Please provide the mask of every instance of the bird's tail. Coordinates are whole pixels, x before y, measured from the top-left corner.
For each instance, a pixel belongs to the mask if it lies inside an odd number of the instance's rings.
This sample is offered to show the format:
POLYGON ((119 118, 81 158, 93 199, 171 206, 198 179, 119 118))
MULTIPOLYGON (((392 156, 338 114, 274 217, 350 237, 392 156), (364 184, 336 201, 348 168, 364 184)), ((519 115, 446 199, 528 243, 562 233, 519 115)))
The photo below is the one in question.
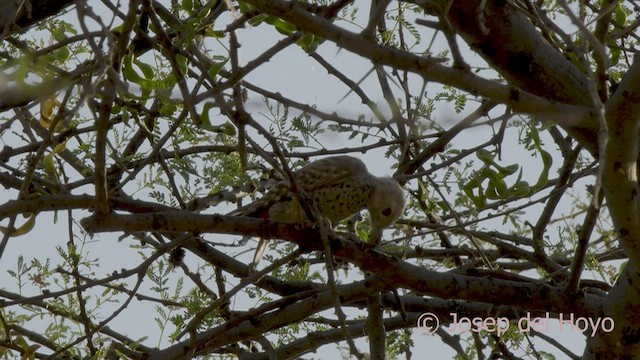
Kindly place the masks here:
POLYGON ((258 263, 262 258, 265 252, 268 245, 269 240, 261 238, 260 237, 258 245, 255 252, 253 260, 250 266, 250 271, 255 271, 258 263))

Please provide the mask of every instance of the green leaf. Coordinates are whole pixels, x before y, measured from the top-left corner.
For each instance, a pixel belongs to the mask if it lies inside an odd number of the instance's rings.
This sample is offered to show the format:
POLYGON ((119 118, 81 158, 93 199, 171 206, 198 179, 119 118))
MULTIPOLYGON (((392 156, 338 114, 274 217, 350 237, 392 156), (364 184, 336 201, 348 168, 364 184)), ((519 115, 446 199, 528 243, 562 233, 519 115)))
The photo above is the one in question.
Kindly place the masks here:
POLYGON ((292 34, 292 33, 296 31, 296 27, 292 24, 283 20, 279 19, 276 19, 276 20, 273 25, 274 25, 275 29, 282 34, 288 36, 292 34))
POLYGON ((213 65, 208 69, 208 73, 211 78, 214 79, 227 62, 228 60, 228 58, 223 61, 219 62, 213 62, 213 65))
POLYGON ((125 125, 129 125, 130 116, 129 112, 125 109, 126 110, 122 111, 122 120, 125 125))
POLYGON ((212 125, 209 115, 209 110, 216 105, 212 102, 207 102, 204 106, 203 111, 201 114, 202 125, 203 129, 213 132, 225 134, 231 136, 236 135, 235 127, 232 123, 226 122, 220 125, 212 125))
POLYGON ((182 9, 186 11, 190 16, 193 15, 193 1, 191 0, 183 0, 182 3, 182 9))
POLYGON ((501 173, 505 175, 510 175, 514 173, 519 169, 519 165, 515 164, 504 167, 501 166, 494 161, 493 157, 490 152, 484 149, 481 149, 476 152, 477 157, 481 160, 486 164, 494 167, 501 173))
POLYGON ((493 157, 489 151, 485 149, 480 149, 476 152, 476 156, 481 160, 486 163, 492 163, 493 161, 493 157))
POLYGON ((504 176, 499 173, 487 168, 485 168, 486 177, 488 178, 489 182, 487 190, 485 196, 490 199, 502 199, 508 197, 508 188, 504 180, 504 176))
POLYGON ((187 74, 188 70, 188 58, 180 54, 177 54, 176 56, 176 60, 182 75, 187 74))
POLYGON ((482 190, 481 185, 481 180, 476 176, 469 181, 463 188, 464 193, 468 196, 477 208, 481 209, 485 208, 487 204, 486 202, 486 198, 482 190), (476 195, 473 190, 478 187, 478 195, 476 195))
POLYGON ((176 104, 172 101, 163 101, 161 107, 160 105, 159 111, 162 115, 167 116, 172 116, 177 110, 178 109, 176 104))
POLYGON ((220 30, 213 30, 208 33, 208 34, 213 37, 218 38, 225 38, 226 36, 225 32, 220 30))
POLYGON ((532 189, 526 181, 519 181, 511 187, 511 195, 516 196, 527 196, 531 194, 532 193, 532 189))
POLYGON ((308 53, 312 53, 316 51, 319 45, 324 41, 322 38, 318 37, 313 34, 309 33, 306 33, 302 38, 297 41, 297 45, 301 47, 304 51, 308 53))
POLYGON ((621 3, 618 3, 614 10, 614 17, 619 26, 624 27, 626 26, 627 16, 627 14, 625 10, 621 5, 621 3))
POLYGON ((141 98, 145 99, 149 97, 151 90, 159 88, 159 83, 152 80, 155 73, 150 66, 137 60, 133 61, 134 54, 129 54, 123 58, 123 74, 126 79, 139 85, 142 90, 141 98), (134 63, 142 73, 142 75, 133 67, 134 63), (147 78, 148 74, 150 78, 147 78))
POLYGON ((142 71, 143 74, 145 79, 153 79, 155 75, 155 71, 153 67, 137 59, 134 62, 138 68, 142 71))
POLYGON ((249 19, 248 22, 251 26, 255 27, 259 25, 263 22, 266 22, 267 20, 270 16, 265 14, 260 14, 256 16, 249 19))
POLYGON ((129 54, 123 58, 123 66, 122 70, 124 78, 135 83, 139 83, 144 79, 137 72, 133 67, 133 60, 134 54, 129 54))
POLYGON ((545 186, 548 180, 548 174, 553 162, 552 156, 546 151, 539 147, 539 151, 543 161, 543 169, 536 183, 532 188, 532 193, 540 189, 545 186))
POLYGON ((70 54, 70 52, 67 46, 65 46, 61 48, 55 51, 54 50, 53 56, 57 61, 61 61, 61 62, 65 61, 69 58, 70 54))

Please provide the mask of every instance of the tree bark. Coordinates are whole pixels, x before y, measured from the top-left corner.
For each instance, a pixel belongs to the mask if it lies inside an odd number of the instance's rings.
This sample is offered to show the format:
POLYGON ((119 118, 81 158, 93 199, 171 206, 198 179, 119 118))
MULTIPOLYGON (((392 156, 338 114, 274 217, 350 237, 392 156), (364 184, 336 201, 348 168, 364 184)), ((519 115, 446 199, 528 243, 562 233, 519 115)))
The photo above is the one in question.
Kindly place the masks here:
POLYGON ((28 1, 20 0, 4 0, 0 7, 0 42, 6 37, 16 32, 20 32, 33 25, 42 21, 46 18, 57 14, 69 5, 73 4, 73 0, 32 0, 28 1))
MULTIPOLYGON (((511 84, 527 92, 563 103, 591 107, 591 98, 588 92, 588 79, 583 73, 560 53, 557 48, 548 43, 535 28, 530 20, 507 2, 498 0, 488 0, 482 9, 480 0, 454 1, 447 14, 448 19, 455 30, 465 41, 511 84)), ((561 126, 585 148, 597 157, 598 149, 598 124, 596 118, 586 118, 579 122, 572 121, 570 125, 561 119, 548 119, 561 126)), ((444 10, 449 0, 441 0, 438 5, 444 10)), ((433 7, 424 9, 436 16, 433 7)))

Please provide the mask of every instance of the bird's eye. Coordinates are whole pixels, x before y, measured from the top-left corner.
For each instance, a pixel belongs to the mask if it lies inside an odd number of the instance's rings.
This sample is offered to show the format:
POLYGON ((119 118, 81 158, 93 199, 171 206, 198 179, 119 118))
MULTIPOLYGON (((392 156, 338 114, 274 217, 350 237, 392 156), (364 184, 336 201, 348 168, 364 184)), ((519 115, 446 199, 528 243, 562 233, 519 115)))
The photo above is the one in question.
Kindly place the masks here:
POLYGON ((391 215, 392 211, 393 210, 389 207, 385 208, 382 212, 382 215, 386 217, 391 215))

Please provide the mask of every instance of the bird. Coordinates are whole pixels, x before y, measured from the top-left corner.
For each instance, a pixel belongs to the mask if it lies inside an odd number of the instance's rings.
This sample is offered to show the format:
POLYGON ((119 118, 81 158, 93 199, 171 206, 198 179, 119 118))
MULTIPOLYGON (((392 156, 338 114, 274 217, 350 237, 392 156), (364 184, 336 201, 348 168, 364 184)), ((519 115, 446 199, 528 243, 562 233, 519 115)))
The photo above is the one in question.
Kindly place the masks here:
MULTIPOLYGON (((319 211, 334 226, 341 221, 364 209, 368 210, 371 222, 370 241, 375 246, 379 241, 384 229, 394 224, 403 213, 406 203, 405 196, 402 188, 396 180, 390 177, 377 177, 370 173, 365 165, 359 158, 343 155, 323 158, 309 163, 292 174, 296 186, 304 192, 305 196, 314 201, 319 211)), ((276 184, 261 198, 233 211, 228 215, 244 216, 267 219, 284 223, 308 225, 310 222, 305 212, 292 191, 290 182, 286 179, 276 184)), ((250 268, 254 270, 264 253, 269 241, 261 238, 250 268)))

